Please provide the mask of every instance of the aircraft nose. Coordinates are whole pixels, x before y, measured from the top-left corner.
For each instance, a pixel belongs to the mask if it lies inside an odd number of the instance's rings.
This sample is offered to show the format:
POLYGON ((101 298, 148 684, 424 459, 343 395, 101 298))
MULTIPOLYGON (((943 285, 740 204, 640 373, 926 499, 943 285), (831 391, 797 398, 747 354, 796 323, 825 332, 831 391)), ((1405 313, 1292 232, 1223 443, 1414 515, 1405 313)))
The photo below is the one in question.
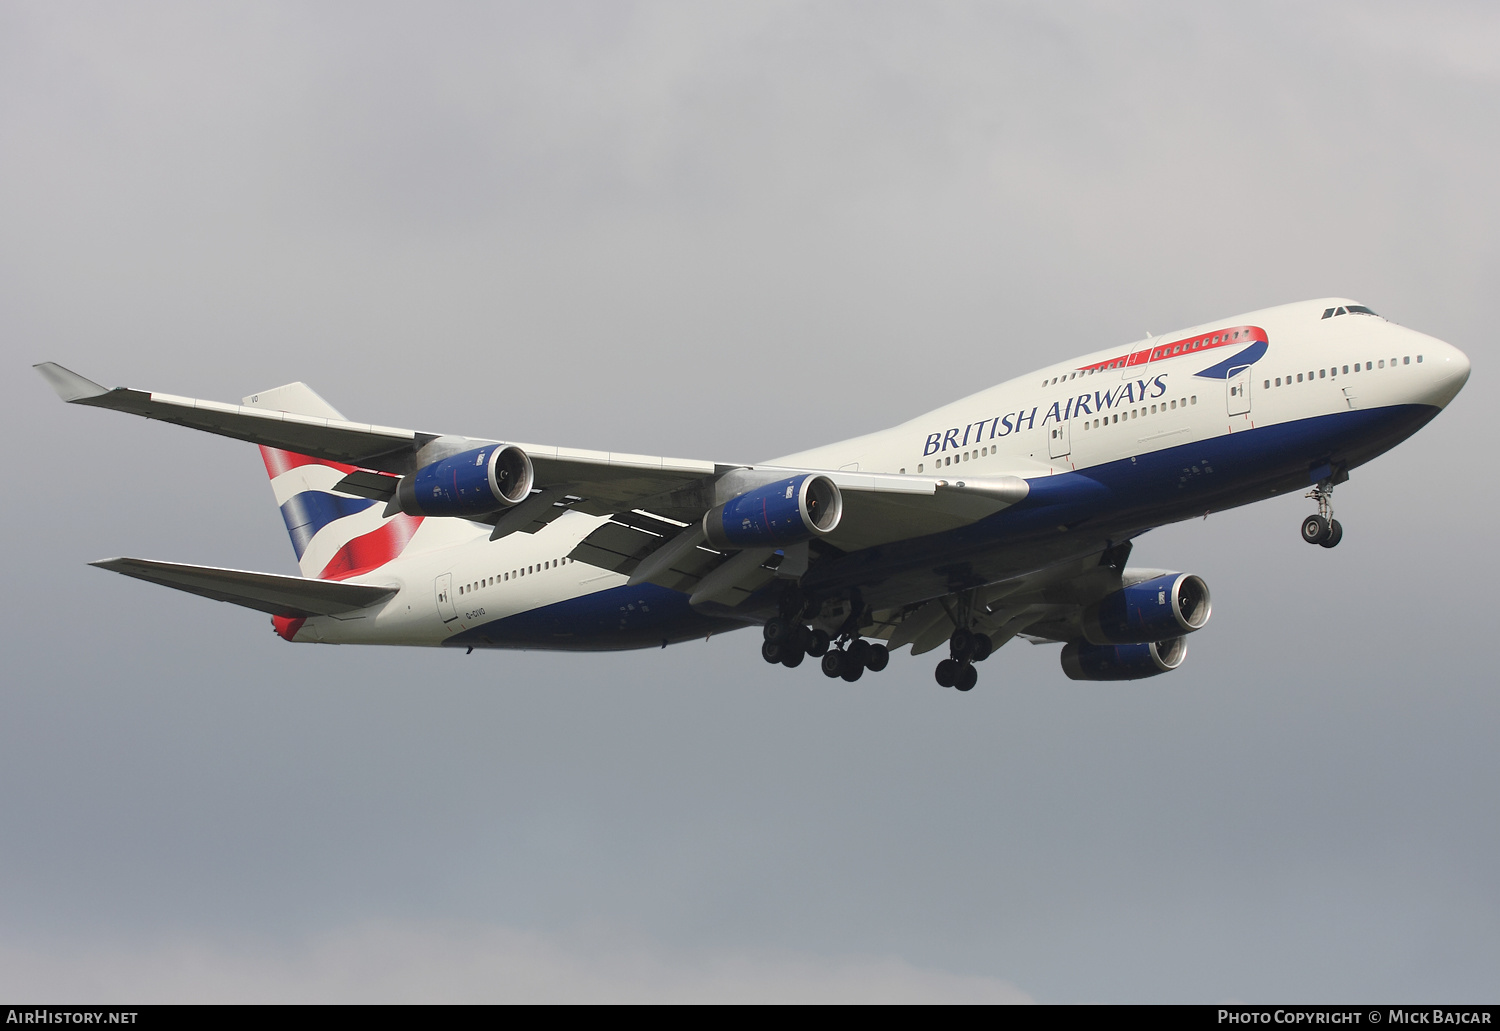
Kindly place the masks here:
POLYGON ((1445 407, 1458 393, 1466 383, 1471 371, 1471 364, 1466 354, 1454 346, 1430 337, 1433 345, 1429 349, 1429 356, 1426 360, 1433 365, 1428 375, 1432 377, 1431 390, 1431 402, 1445 407))
POLYGON ((1469 357, 1452 344, 1444 344, 1441 352, 1433 357, 1439 357, 1440 361, 1437 371, 1442 379, 1442 400, 1438 403, 1444 405, 1453 400, 1469 381, 1469 357))

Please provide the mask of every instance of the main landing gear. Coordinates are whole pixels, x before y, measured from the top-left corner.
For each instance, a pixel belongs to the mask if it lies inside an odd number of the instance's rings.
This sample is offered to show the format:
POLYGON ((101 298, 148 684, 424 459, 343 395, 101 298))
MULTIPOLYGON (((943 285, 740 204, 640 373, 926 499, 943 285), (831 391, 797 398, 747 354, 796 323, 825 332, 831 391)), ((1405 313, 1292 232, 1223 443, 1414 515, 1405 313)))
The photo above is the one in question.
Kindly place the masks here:
POLYGON ((859 680, 865 671, 881 672, 889 663, 889 650, 884 644, 870 642, 848 633, 841 635, 837 643, 823 629, 811 628, 784 618, 769 620, 763 627, 762 657, 769 663, 795 668, 808 656, 819 658, 822 671, 826 676, 852 682, 859 680))
POLYGON ((977 684, 978 675, 973 663, 982 661, 990 655, 993 649, 991 638, 985 634, 958 628, 950 639, 950 658, 940 661, 936 668, 935 679, 939 685, 967 692, 977 684))
POLYGON ((1305 496, 1316 501, 1319 510, 1317 514, 1308 516, 1301 524, 1301 536, 1305 542, 1328 548, 1332 548, 1338 545, 1343 535, 1342 525, 1332 515, 1332 505, 1333 481, 1324 479, 1305 496))

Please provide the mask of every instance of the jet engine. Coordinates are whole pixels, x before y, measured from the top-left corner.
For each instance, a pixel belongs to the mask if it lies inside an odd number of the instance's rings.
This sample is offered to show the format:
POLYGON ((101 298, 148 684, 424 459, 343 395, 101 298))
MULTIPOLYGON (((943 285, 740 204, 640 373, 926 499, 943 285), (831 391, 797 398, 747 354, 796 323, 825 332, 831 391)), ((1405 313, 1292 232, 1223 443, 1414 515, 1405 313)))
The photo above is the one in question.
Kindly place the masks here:
POLYGON ((715 547, 738 548, 794 544, 832 531, 839 523, 842 512, 842 498, 838 487, 826 475, 802 474, 755 488, 709 511, 703 518, 703 529, 708 542, 715 547))
POLYGON ((1178 667, 1186 656, 1186 640, 1181 636, 1161 641, 1136 644, 1096 645, 1083 641, 1074 641, 1065 645, 1061 657, 1062 669, 1071 680, 1103 681, 1135 680, 1158 675, 1178 667))
POLYGON ((1122 588, 1085 609, 1082 620, 1084 638, 1091 644, 1142 644, 1174 637, 1197 630, 1207 622, 1211 612, 1211 599, 1206 583, 1196 575, 1174 573, 1159 576, 1122 588))
POLYGON ((534 477, 531 461, 524 451, 514 446, 489 445, 450 456, 424 466, 401 480, 396 493, 396 500, 402 511, 412 515, 476 517, 518 504, 530 494, 534 477))

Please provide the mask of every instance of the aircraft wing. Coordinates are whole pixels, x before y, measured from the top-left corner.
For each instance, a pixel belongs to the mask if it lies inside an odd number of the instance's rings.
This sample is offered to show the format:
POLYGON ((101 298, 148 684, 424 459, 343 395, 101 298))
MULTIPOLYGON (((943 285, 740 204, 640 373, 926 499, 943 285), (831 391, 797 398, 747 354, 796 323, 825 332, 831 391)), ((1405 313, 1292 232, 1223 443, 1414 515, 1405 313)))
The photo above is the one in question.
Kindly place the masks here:
POLYGON ((331 461, 394 472, 402 471, 399 460, 433 437, 408 430, 313 417, 128 388, 109 389, 51 362, 34 366, 64 401, 129 413, 331 461))
MULTIPOLYGON (((107 388, 50 361, 34 366, 65 402, 120 411, 330 461, 397 474, 411 473, 416 452, 444 435, 335 419, 305 416, 248 405, 236 405, 130 388, 107 388)), ((538 488, 582 488, 588 492, 586 512, 600 503, 612 506, 682 488, 716 472, 720 468, 709 462, 582 450, 518 443, 533 461, 538 488)), ((489 439, 449 438, 474 447, 498 442, 489 439)), ((603 506, 596 515, 613 510, 603 506)))
POLYGON ((114 558, 89 563, 95 566, 211 599, 228 602, 280 616, 299 617, 342 614, 371 606, 395 594, 398 588, 352 584, 265 573, 132 558, 114 558))
MULTIPOLYGON (((843 519, 823 541, 843 552, 945 531, 977 521, 1025 498, 1030 488, 1022 477, 1008 476, 952 480, 931 476, 909 476, 733 464, 515 443, 532 460, 535 492, 514 508, 491 515, 495 538, 515 531, 536 532, 569 509, 600 516, 643 511, 675 530, 669 535, 652 533, 634 541, 627 560, 616 564, 630 572, 644 557, 734 493, 730 478, 748 488, 809 471, 823 474, 837 484, 844 497, 843 519)), ((353 495, 390 500, 397 478, 370 473, 413 474, 423 449, 437 441, 446 454, 500 442, 295 414, 255 405, 258 394, 237 405, 129 388, 109 389, 50 361, 35 367, 65 402, 120 411, 356 467, 335 489, 353 495)), ((608 551, 622 543, 614 531, 608 551)))

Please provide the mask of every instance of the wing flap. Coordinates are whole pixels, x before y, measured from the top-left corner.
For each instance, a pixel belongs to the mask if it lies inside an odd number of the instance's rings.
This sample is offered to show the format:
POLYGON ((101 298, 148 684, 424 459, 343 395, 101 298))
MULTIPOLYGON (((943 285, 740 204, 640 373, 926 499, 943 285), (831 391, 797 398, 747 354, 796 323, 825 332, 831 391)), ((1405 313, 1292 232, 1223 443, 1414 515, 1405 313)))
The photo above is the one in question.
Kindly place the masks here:
POLYGON ((344 583, 265 573, 132 558, 114 558, 89 563, 94 566, 203 597, 235 604, 280 616, 301 617, 342 614, 371 606, 395 594, 398 588, 344 583))

